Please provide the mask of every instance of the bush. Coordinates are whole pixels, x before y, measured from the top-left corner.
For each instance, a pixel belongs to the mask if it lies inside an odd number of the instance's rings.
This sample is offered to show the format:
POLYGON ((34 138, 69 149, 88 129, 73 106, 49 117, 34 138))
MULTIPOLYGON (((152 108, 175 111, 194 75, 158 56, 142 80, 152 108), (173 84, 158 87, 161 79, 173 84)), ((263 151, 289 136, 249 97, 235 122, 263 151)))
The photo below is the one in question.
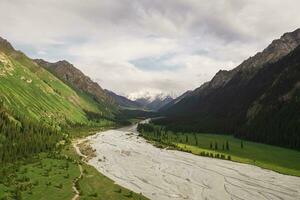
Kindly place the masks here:
POLYGON ((129 194, 125 195, 126 197, 131 198, 133 197, 133 192, 131 191, 130 190, 129 194))
POLYGON ((122 189, 120 187, 119 189, 114 192, 121 193, 122 191, 122 189))
POLYGON ((95 191, 94 193, 89 194, 89 196, 94 197, 98 197, 98 195, 95 191))
POLYGON ((57 188, 62 189, 63 187, 63 186, 60 182, 60 184, 54 186, 57 188))

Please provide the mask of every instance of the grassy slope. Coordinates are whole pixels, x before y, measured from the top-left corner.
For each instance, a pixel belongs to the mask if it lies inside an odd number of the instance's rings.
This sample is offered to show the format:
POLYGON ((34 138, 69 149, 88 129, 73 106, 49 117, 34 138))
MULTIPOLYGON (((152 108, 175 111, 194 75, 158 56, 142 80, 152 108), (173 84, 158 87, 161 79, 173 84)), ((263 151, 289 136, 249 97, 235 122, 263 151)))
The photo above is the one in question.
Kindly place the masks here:
MULTIPOLYGON (((204 151, 210 153, 220 153, 226 155, 230 155, 232 161, 250 164, 275 171, 285 174, 297 176, 300 176, 300 152, 288 149, 253 142, 243 141, 243 148, 241 148, 241 140, 235 138, 231 136, 225 135, 201 134, 187 134, 181 133, 175 134, 171 132, 168 132, 170 139, 163 141, 167 143, 171 142, 180 149, 184 151, 190 151, 197 155, 204 151), (226 149, 226 141, 228 141, 230 150, 222 150, 223 143, 226 149), (219 143, 218 144, 218 150, 214 149, 215 142, 219 143), (209 148, 211 142, 213 145, 213 149, 209 148), (196 135, 198 141, 198 145, 196 142, 195 135, 196 135), (188 136, 188 142, 186 142, 186 136, 188 136)), ((154 138, 152 133, 146 133, 149 139, 154 138)))
POLYGON ((100 105, 87 95, 75 91, 61 81, 49 72, 37 65, 24 55, 22 54, 5 54, 0 51, 0 57, 2 61, 0 63, 0 73, 4 71, 0 77, 0 98, 5 101, 5 106, 17 113, 25 115, 32 119, 64 123, 68 121, 72 123, 81 123, 85 124, 89 123, 83 110, 87 110, 97 113, 108 113, 109 111, 105 107, 100 105))
MULTIPOLYGON (((0 100, 3 101, 5 107, 17 115, 23 115, 32 120, 56 124, 66 124, 67 122, 73 124, 83 124, 69 133, 72 133, 80 131, 72 137, 79 137, 83 135, 88 135, 87 130, 93 131, 110 127, 116 126, 115 122, 105 119, 94 122, 89 121, 84 110, 105 115, 110 117, 115 108, 110 107, 104 103, 100 104, 87 94, 74 90, 46 70, 36 64, 23 54, 12 50, 6 50, 0 49, 0 100)), ((81 159, 75 155, 72 147, 71 150, 59 153, 60 158, 54 157, 47 157, 47 154, 43 153, 33 160, 28 160, 2 166, 0 170, 8 169, 7 180, 0 183, 0 199, 17 199, 16 194, 19 193, 23 199, 70 199, 75 195, 72 188, 73 180, 81 174, 77 164, 81 159), (75 158, 70 160, 65 158, 66 154, 75 158)), ((143 196, 133 193, 128 190, 117 185, 111 180, 102 175, 95 169, 83 163, 82 163, 85 173, 83 177, 80 181, 82 196, 86 199, 92 199, 96 192, 100 195, 95 199, 145 199, 143 196)))

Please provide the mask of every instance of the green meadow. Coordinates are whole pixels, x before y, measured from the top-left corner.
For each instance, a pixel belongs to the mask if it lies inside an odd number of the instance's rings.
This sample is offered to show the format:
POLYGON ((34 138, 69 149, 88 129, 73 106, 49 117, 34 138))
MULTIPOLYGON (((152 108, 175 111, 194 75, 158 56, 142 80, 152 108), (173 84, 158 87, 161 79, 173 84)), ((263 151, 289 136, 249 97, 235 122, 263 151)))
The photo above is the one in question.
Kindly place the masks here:
POLYGON ((74 195, 72 188, 73 180, 78 176, 79 172, 78 166, 74 161, 67 159, 63 156, 50 156, 46 153, 42 153, 37 156, 33 159, 27 163, 20 163, 12 165, 8 165, 5 167, 1 168, 3 177, 1 178, 0 189, 0 199, 28 199, 35 200, 58 199, 71 199, 74 195))
POLYGON ((176 149, 192 153, 198 155, 208 154, 215 158, 217 154, 224 155, 225 159, 227 159, 229 155, 231 161, 250 164, 275 171, 284 174, 296 176, 300 176, 300 152, 298 151, 288 149, 264 144, 247 141, 243 141, 232 136, 228 135, 205 134, 201 133, 175 133, 170 131, 158 133, 161 127, 155 126, 153 131, 140 131, 141 135, 147 139, 154 141, 156 145, 171 146, 176 149), (228 143, 228 150, 226 147, 226 143, 228 143))
POLYGON ((111 180, 100 173, 94 168, 81 161, 81 158, 76 153, 74 149, 71 145, 67 145, 61 152, 53 153, 42 153, 24 162, 20 162, 6 165, 1 167, 0 192, 0 200, 18 200, 22 199, 39 200, 70 200, 76 195, 72 187, 75 184, 80 193, 80 199, 85 200, 101 199, 106 200, 112 199, 129 200, 146 200, 146 198, 140 194, 135 193, 116 184, 111 180), (82 168, 82 177, 77 180, 81 173, 80 171, 79 164, 82 168))

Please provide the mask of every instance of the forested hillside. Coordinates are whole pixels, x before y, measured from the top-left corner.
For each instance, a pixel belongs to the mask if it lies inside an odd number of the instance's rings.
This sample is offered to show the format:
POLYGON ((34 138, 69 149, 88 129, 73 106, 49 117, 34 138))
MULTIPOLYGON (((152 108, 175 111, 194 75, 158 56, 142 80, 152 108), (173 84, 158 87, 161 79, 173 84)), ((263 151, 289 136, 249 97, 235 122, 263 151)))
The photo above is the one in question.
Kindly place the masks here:
POLYGON ((15 115, 8 111, 4 108, 2 102, 0 102, 0 161, 0 165, 9 162, 15 161, 19 159, 23 159, 33 154, 41 152, 53 150, 58 144, 65 136, 59 132, 57 127, 41 123, 37 123, 27 118, 15 115))
POLYGON ((118 110, 110 98, 104 95, 101 100, 82 90, 77 90, 68 85, 21 52, 14 49, 10 43, 0 37, 0 139, 0 159, 1 163, 12 162, 21 158, 25 158, 33 154, 54 149, 66 137, 65 130, 70 128, 79 126, 84 127, 96 126, 101 127, 115 125, 115 114, 118 110))
POLYGON ((300 140, 299 129, 300 112, 299 108, 300 54, 300 50, 298 46, 300 43, 300 30, 285 34, 278 40, 273 41, 263 52, 259 53, 245 61, 238 67, 230 71, 219 71, 210 82, 206 83, 175 104, 164 111, 167 118, 158 122, 162 124, 167 124, 170 128, 191 131, 228 134, 234 134, 239 137, 246 138, 250 140, 299 149, 300 140))

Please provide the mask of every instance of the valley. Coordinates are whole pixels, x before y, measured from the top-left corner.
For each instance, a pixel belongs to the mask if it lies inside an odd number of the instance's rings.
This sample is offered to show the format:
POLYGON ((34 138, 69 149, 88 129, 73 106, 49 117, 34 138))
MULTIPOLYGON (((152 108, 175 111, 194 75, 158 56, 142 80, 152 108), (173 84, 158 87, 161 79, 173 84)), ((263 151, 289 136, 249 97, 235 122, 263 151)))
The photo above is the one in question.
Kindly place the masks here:
POLYGON ((96 156, 87 162, 96 168, 97 170, 113 180, 120 185, 142 194, 151 199, 224 199, 296 199, 300 198, 300 178, 291 176, 283 175, 269 170, 265 170, 255 166, 217 159, 198 156, 183 152, 157 148, 139 136, 136 130, 137 126, 135 125, 130 127, 102 132, 87 138, 92 148, 95 149, 96 156))
POLYGON ((0 0, 2 9, 0 13, 0 132, 0 200, 211 200, 300 200, 300 18, 296 17, 300 1, 292 0, 294 4, 270 1, 152 1, 124 1, 108 0, 83 2, 77 1, 40 1, 26 0, 20 2, 0 0))
POLYGON ((180 132, 168 131, 165 127, 156 125, 152 123, 146 124, 139 124, 138 129, 141 137, 143 137, 159 148, 168 148, 191 153, 195 155, 225 160, 230 160, 236 162, 250 164, 266 169, 272 170, 283 174, 296 176, 300 177, 300 152, 293 150, 270 145, 243 140, 234 137, 230 135, 211 134, 195 132, 191 133, 187 132, 180 132))

